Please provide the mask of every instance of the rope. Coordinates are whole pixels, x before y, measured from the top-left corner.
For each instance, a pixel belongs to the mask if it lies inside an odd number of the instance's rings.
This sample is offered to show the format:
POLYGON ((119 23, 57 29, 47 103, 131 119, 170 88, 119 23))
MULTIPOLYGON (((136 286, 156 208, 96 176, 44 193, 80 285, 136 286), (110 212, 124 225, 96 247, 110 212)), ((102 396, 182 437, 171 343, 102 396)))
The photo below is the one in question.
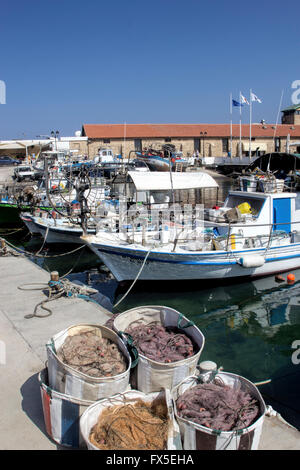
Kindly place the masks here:
POLYGON ((40 302, 36 305, 32 314, 28 314, 23 317, 29 319, 35 317, 42 318, 46 318, 52 314, 52 310, 44 306, 49 302, 57 299, 63 296, 71 297, 75 296, 87 300, 92 301, 98 304, 95 300, 89 298, 88 294, 99 292, 97 290, 84 286, 79 286, 74 284, 70 281, 66 279, 61 279, 58 281, 49 281, 48 284, 25 284, 18 286, 19 291, 20 290, 28 291, 48 289, 48 299, 44 300, 40 302), (48 312, 48 313, 43 315, 37 313, 39 307, 48 312), (40 286, 30 288, 27 286, 40 286))
POLYGON ((153 247, 151 247, 147 253, 145 257, 141 267, 136 277, 130 287, 121 299, 113 306, 114 308, 118 306, 127 296, 132 289, 135 284, 137 281, 146 263, 147 259, 149 255, 152 250, 153 247))
POLYGON ((0 238, 1 243, 0 252, 0 256, 4 256, 2 257, 9 256, 14 256, 16 257, 21 256, 21 255, 8 248, 6 245, 6 240, 4 238, 0 238), (3 246, 2 241, 4 241, 5 242, 3 246))
POLYGON ((35 254, 36 257, 42 250, 44 246, 45 245, 49 230, 49 226, 48 225, 46 231, 42 246, 40 248, 35 254))
POLYGON ((9 236, 7 235, 11 235, 24 230, 24 227, 20 227, 22 228, 19 228, 15 230, 11 231, 13 229, 0 229, 0 233, 9 236))
POLYGON ((71 251, 66 253, 48 256, 46 255, 41 255, 32 253, 25 250, 22 250, 18 247, 9 242, 5 239, 6 243, 10 246, 17 251, 18 251, 29 256, 41 258, 55 258, 65 256, 73 253, 85 247, 86 247, 86 245, 82 245, 71 251))

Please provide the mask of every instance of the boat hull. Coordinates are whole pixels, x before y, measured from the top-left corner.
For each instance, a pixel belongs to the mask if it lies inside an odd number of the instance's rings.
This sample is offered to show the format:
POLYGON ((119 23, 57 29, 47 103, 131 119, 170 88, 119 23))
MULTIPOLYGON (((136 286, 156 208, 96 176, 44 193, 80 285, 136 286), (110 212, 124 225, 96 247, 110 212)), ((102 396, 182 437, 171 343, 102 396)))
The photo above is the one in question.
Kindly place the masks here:
POLYGON ((91 248, 108 268, 119 282, 134 280, 138 276, 138 280, 204 280, 229 279, 265 276, 300 268, 300 244, 293 244, 269 249, 267 255, 264 249, 260 249, 226 252, 199 252, 194 254, 150 252, 143 267, 147 251, 113 246, 98 245, 92 242, 91 248), (244 255, 265 256, 265 262, 262 266, 250 267, 245 267, 240 264, 240 260, 244 255))
MULTIPOLYGON (((83 230, 80 228, 73 228, 61 227, 52 225, 48 225, 42 222, 43 221, 39 222, 38 218, 34 218, 26 214, 26 215, 21 217, 23 221, 31 233, 35 235, 41 235, 44 239, 47 244, 76 244, 80 245, 84 244, 84 240, 81 238, 83 234, 83 230)), ((93 233, 95 232, 89 229, 88 233, 93 233)))

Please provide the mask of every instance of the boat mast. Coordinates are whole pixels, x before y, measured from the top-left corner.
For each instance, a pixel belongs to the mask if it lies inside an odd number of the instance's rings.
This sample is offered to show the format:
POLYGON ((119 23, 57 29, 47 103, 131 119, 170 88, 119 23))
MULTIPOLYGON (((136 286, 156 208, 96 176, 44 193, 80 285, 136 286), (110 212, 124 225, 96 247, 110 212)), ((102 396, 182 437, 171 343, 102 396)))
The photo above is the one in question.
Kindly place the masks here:
POLYGON ((249 102, 250 106, 249 115, 250 113, 249 124, 249 161, 251 161, 251 142, 252 134, 251 136, 252 116, 252 91, 250 88, 250 100, 249 102))
POLYGON ((241 110, 242 106, 241 99, 241 92, 239 92, 239 101, 240 117, 239 125, 240 129, 240 133, 239 148, 239 157, 241 161, 242 155, 242 147, 241 140, 242 136, 241 121, 241 110))
POLYGON ((279 118, 279 115, 282 103, 283 95, 284 90, 282 90, 281 97, 280 99, 278 111, 276 121, 274 132, 273 138, 274 144, 274 151, 276 151, 276 144, 275 140, 277 127, 279 118))

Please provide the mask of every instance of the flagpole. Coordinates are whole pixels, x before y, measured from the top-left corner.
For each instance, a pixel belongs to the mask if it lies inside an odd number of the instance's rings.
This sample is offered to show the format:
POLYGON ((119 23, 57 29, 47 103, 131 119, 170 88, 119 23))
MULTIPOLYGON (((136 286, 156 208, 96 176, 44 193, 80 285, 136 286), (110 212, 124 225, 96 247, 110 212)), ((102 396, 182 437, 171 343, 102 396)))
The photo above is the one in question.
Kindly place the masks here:
POLYGON ((241 130, 241 106, 242 108, 241 103, 241 92, 239 93, 239 97, 240 107, 239 105, 240 111, 240 124, 239 122, 240 128, 240 133, 239 150, 239 155, 240 161, 242 157, 241 142, 242 133, 241 130))
POLYGON ((230 93, 230 119, 231 117, 230 124, 230 159, 232 159, 232 93, 230 93))
POLYGON ((250 88, 250 102, 249 100, 250 106, 250 119, 249 136, 249 161, 251 161, 251 142, 252 134, 251 136, 252 116, 252 91, 250 88))

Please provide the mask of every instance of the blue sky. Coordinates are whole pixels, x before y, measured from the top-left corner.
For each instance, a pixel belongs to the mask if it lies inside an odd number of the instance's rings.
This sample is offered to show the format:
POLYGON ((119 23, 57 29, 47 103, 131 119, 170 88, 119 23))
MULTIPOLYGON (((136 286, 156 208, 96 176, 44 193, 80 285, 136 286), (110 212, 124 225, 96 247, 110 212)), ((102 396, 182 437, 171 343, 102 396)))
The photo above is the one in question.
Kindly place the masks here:
MULTIPOLYGON (((0 79, 6 83, 6 104, 0 104, 0 139, 30 138, 56 130, 62 135, 71 135, 85 123, 229 123, 229 100, 230 92, 236 100, 240 91, 248 98, 250 88, 262 100, 262 104, 253 103, 253 123, 264 119, 268 122, 276 122, 281 95, 283 90, 282 107, 291 105, 292 81, 300 80, 299 41, 299 1, 280 2, 267 0, 244 2, 235 0, 207 2, 196 0, 84 0, 3 0, 1 7, 1 56, 0 79)), ((242 109, 242 122, 249 123, 249 107, 242 109)), ((233 112, 233 121, 239 123, 239 112, 237 107, 233 112)))

